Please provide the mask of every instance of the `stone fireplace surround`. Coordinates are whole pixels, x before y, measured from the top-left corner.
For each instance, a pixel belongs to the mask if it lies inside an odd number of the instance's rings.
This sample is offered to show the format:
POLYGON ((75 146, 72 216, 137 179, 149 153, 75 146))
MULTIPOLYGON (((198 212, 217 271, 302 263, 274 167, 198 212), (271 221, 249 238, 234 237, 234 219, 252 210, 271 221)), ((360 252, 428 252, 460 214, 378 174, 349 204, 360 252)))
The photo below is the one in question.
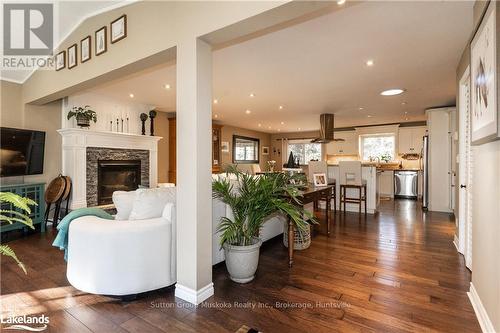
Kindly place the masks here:
MULTIPOLYGON (((75 209, 89 206, 93 204, 97 204, 97 196, 95 191, 94 197, 89 200, 88 191, 92 191, 92 185, 88 189, 87 182, 87 168, 88 160, 87 147, 92 151, 96 148, 107 154, 112 154, 116 153, 125 157, 124 153, 135 155, 128 159, 140 159, 134 154, 139 154, 141 162, 144 167, 141 171, 141 182, 146 180, 146 171, 148 171, 148 179, 149 187, 157 187, 157 151, 158 141, 163 137, 99 131, 94 131, 86 129, 72 128, 65 128, 58 131, 62 138, 62 174, 71 177, 73 186, 70 204, 70 209, 75 209), (144 153, 147 152, 148 158, 144 153)), ((97 176, 97 162, 95 171, 97 176)), ((148 186, 144 182, 142 185, 148 186)))
POLYGON ((141 176, 141 186, 149 187, 149 150, 127 149, 108 148, 96 147, 86 147, 86 181, 87 191, 86 189, 87 206, 94 206, 98 205, 98 164, 99 160, 123 160, 121 161, 137 160, 141 160, 141 168, 140 172, 141 176))

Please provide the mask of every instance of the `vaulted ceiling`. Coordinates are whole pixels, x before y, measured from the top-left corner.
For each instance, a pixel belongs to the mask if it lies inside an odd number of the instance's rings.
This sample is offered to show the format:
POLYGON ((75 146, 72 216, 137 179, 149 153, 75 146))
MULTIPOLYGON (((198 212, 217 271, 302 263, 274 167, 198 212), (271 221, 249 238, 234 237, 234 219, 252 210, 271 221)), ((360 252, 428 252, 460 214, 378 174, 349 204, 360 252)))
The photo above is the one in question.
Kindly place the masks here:
MULTIPOLYGON (((213 95, 217 102, 213 104, 213 116, 225 124, 269 132, 307 131, 319 129, 319 114, 326 112, 336 113, 336 126, 347 126, 394 122, 423 120, 425 108, 455 104, 455 70, 472 30, 472 1, 421 1, 377 2, 371 1, 356 4, 250 40, 213 51, 213 95), (404 94, 389 97, 381 96, 380 92, 390 88, 405 88, 404 94), (369 60, 373 61, 372 67, 365 64, 369 60)), ((151 69, 93 89, 96 92, 126 99, 133 93, 135 101, 156 105, 160 110, 175 111, 175 64, 151 69), (164 89, 167 83, 171 89, 164 89)))

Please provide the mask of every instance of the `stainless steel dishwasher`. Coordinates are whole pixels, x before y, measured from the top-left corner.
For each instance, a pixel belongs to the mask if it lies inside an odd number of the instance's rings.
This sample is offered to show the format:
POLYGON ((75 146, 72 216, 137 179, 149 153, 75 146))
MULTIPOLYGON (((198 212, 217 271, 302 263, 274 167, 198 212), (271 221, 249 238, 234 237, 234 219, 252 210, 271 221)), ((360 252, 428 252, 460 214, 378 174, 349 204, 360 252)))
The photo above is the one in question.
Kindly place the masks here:
POLYGON ((418 193, 418 171, 394 171, 394 196, 397 198, 404 198, 417 199, 418 193))

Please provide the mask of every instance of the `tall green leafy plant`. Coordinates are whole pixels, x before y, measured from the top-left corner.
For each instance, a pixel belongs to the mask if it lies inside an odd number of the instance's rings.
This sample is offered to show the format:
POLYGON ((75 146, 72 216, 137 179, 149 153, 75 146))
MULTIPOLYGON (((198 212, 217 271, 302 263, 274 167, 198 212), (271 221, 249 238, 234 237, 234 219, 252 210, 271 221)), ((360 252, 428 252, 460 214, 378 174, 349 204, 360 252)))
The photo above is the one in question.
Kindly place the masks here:
POLYGON ((258 237, 260 230, 270 215, 281 213, 288 216, 299 232, 306 231, 309 223, 315 223, 315 220, 310 212, 304 210, 300 201, 299 176, 293 176, 283 173, 271 173, 255 176, 242 173, 233 168, 226 173, 227 177, 222 177, 212 182, 213 197, 220 200, 228 205, 232 211, 234 218, 222 217, 218 227, 218 232, 221 232, 220 246, 226 243, 233 245, 244 246, 252 244, 254 238, 258 237), (228 175, 236 175, 232 181, 228 175))
MULTIPOLYGON (((0 222, 6 222, 10 224, 18 222, 24 224, 34 230, 32 219, 29 216, 31 212, 30 206, 38 205, 34 201, 28 198, 22 197, 14 193, 8 192, 0 192, 0 204, 3 206, 0 210, 0 222), (4 204, 10 204, 18 210, 4 209, 3 210, 4 204)), ((8 245, 0 244, 0 254, 6 256, 11 257, 26 274, 27 274, 25 266, 18 258, 13 250, 8 245)))

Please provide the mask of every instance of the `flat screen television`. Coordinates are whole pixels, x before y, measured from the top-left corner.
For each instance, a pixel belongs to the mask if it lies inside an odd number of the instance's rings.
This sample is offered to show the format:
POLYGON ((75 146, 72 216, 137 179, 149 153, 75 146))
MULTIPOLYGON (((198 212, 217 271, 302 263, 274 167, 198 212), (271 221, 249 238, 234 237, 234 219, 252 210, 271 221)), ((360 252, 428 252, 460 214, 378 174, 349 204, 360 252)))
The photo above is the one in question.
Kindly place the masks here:
POLYGON ((18 176, 39 174, 43 173, 45 137, 45 132, 21 129, 10 128, 4 127, 0 127, 0 162, 1 160, 0 173, 0 177, 18 176))

